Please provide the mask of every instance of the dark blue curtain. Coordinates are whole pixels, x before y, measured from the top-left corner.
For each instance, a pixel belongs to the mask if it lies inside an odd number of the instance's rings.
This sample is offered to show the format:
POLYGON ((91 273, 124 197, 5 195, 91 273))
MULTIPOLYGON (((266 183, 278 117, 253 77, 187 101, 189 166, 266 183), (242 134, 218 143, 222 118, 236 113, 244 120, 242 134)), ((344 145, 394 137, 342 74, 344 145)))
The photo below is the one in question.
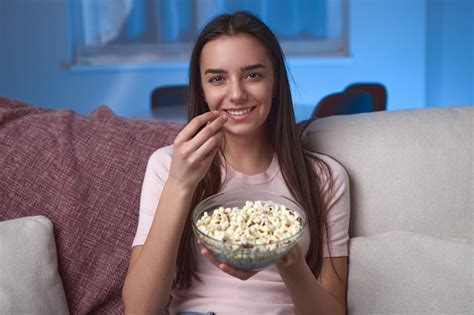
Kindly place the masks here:
POLYGON ((213 17, 218 14, 240 10, 250 11, 264 21, 276 34, 281 40, 325 38, 327 33, 327 12, 328 0, 181 0, 81 0, 82 4, 82 14, 84 18, 85 45, 101 45, 119 42, 160 43, 170 43, 188 41, 192 41, 203 25, 213 17))

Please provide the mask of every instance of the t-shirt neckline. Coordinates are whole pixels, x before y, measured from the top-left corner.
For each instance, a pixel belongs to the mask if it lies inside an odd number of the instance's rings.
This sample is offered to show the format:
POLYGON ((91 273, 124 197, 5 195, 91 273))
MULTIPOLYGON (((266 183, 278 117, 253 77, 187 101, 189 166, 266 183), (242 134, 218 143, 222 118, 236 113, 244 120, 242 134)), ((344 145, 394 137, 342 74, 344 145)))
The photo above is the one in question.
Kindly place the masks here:
POLYGON ((250 175, 236 170, 228 163, 227 164, 223 158, 223 163, 225 163, 226 167, 223 167, 223 172, 226 172, 226 176, 234 179, 248 185, 255 185, 269 183, 278 172, 279 168, 278 163, 278 159, 276 154, 273 154, 272 160, 268 168, 263 172, 255 174, 250 175))

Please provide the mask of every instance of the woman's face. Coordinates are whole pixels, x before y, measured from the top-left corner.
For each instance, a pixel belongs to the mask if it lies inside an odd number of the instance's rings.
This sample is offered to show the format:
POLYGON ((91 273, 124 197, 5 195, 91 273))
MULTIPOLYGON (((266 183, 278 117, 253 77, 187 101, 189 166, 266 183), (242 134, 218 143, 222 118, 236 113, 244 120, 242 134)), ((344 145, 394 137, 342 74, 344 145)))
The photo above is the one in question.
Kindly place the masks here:
POLYGON ((255 38, 246 34, 240 34, 233 36, 221 36, 205 44, 202 50, 200 60, 200 71, 203 93, 210 110, 225 111, 229 117, 228 122, 224 125, 225 131, 237 136, 256 136, 264 132, 264 124, 269 114, 272 102, 273 86, 273 67, 264 46, 255 38))

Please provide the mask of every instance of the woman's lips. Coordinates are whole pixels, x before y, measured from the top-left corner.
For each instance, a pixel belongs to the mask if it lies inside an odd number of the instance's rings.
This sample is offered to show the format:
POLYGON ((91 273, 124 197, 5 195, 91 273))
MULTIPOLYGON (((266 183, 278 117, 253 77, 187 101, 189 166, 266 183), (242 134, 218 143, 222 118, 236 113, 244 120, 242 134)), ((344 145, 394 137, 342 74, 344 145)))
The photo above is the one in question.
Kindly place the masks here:
POLYGON ((252 107, 240 109, 228 109, 224 110, 229 116, 232 119, 236 121, 241 121, 245 119, 251 115, 256 106, 254 106, 252 107))

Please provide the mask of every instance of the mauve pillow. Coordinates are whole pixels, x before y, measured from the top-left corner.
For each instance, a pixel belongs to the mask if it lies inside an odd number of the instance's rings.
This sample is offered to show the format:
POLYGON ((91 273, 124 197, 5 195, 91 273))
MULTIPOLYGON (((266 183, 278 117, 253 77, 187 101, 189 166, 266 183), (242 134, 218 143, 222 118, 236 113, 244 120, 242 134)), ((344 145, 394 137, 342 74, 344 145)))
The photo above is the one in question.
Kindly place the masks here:
POLYGON ((132 240, 136 231, 141 187, 147 161, 153 151, 172 142, 183 125, 176 123, 152 120, 142 120, 117 117, 107 107, 101 106, 89 116, 80 115, 70 110, 54 110, 35 107, 21 102, 0 97, 0 193, 0 220, 36 215, 46 215, 54 225, 58 254, 59 272, 62 278, 70 312, 74 314, 102 314, 123 313, 121 290, 128 266, 132 240))

